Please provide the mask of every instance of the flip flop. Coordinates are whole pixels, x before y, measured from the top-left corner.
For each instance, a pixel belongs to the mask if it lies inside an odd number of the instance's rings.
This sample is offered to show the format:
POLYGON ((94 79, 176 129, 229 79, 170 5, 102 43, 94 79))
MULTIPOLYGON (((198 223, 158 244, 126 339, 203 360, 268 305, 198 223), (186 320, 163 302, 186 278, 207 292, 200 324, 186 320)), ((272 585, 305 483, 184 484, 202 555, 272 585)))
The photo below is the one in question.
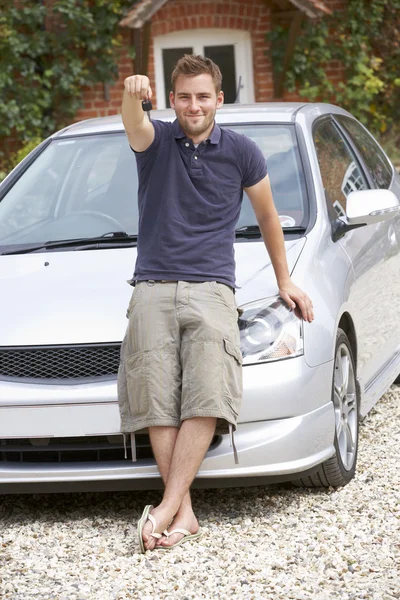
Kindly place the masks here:
POLYGON ((148 534, 158 539, 162 538, 162 534, 154 532, 157 526, 155 518, 149 513, 153 509, 153 505, 146 505, 137 526, 137 530, 139 542, 140 551, 145 554, 146 550, 142 535, 143 528, 148 519, 151 521, 153 527, 152 532, 148 534))
POLYGON ((169 550, 184 543, 188 541, 195 540, 201 537, 202 533, 200 529, 194 534, 187 530, 182 528, 177 528, 170 532, 164 529, 163 533, 167 538, 171 536, 176 533, 184 534, 184 536, 181 540, 170 546, 155 546, 155 549, 160 550, 169 550))

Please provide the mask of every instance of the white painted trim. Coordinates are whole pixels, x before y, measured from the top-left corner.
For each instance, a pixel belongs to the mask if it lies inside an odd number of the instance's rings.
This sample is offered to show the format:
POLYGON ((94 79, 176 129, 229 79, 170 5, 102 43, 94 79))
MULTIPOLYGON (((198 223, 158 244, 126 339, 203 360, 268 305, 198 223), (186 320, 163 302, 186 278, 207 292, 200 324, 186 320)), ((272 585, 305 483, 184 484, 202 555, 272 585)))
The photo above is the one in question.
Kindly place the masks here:
POLYGON ((178 31, 154 37, 153 41, 154 47, 154 53, 155 81, 157 97, 157 109, 165 108, 165 91, 163 71, 162 50, 168 48, 192 47, 194 53, 203 55, 205 46, 234 44, 234 51, 236 75, 236 85, 238 85, 239 75, 242 75, 240 97, 240 103, 254 103, 254 86, 252 52, 251 36, 249 32, 229 29, 195 29, 190 30, 178 31))

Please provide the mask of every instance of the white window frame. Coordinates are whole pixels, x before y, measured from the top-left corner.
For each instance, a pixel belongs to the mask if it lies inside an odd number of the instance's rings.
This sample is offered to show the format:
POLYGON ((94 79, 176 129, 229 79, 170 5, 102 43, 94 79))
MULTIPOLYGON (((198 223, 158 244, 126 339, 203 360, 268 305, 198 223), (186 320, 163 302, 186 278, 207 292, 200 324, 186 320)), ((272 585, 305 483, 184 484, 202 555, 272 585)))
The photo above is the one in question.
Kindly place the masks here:
POLYGON ((154 37, 154 47, 155 79, 158 109, 170 108, 165 105, 165 91, 162 53, 162 49, 192 47, 195 54, 203 54, 205 46, 233 45, 236 75, 236 88, 241 75, 240 104, 254 103, 254 85, 253 70, 251 37, 249 32, 232 29, 198 29, 179 31, 154 37))

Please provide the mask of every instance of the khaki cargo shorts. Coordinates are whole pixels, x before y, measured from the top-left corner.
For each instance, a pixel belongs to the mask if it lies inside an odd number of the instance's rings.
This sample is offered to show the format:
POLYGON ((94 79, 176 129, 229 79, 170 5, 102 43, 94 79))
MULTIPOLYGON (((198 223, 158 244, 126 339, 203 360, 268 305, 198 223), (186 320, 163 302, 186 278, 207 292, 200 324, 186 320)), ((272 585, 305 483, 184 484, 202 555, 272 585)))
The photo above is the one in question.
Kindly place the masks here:
POLYGON ((240 348, 237 308, 234 293, 230 287, 216 282, 163 282, 144 281, 136 283, 127 312, 129 322, 121 350, 121 360, 118 375, 118 393, 122 433, 134 433, 152 426, 170 426, 179 427, 184 420, 196 417, 217 417, 216 433, 226 433, 235 429, 242 398, 242 359, 240 348))

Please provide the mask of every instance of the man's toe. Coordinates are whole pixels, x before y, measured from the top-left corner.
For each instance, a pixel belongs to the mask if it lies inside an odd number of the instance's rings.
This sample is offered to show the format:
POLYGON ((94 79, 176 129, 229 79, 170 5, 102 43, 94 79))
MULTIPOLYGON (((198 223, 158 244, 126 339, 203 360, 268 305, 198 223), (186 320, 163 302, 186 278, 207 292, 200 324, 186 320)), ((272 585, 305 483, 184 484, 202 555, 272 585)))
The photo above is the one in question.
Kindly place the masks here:
POLYGON ((181 534, 174 534, 166 538, 166 543, 165 543, 162 545, 168 546, 172 546, 180 541, 184 536, 181 534))
POLYGON ((154 542, 153 538, 150 537, 146 543, 145 541, 145 548, 148 550, 152 550, 154 547, 154 542))

